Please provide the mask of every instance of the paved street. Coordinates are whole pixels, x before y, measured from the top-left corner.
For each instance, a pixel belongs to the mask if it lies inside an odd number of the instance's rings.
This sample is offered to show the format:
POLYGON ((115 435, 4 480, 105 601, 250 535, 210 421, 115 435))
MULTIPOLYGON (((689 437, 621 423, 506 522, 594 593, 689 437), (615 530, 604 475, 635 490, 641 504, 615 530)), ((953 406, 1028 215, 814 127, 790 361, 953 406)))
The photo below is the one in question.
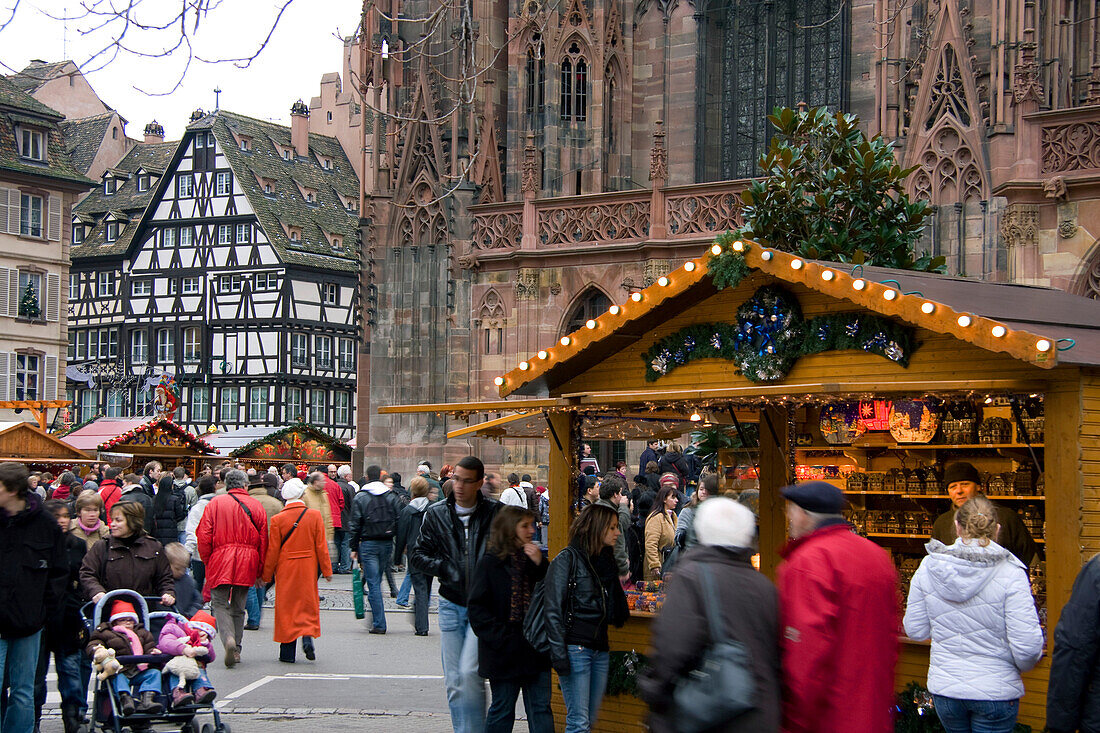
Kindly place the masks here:
MULTIPOLYGON (((231 670, 224 667, 220 656, 211 669, 211 677, 219 694, 218 706, 235 733, 301 731, 304 720, 311 730, 364 730, 428 733, 451 731, 443 684, 434 594, 429 637, 414 637, 411 611, 400 610, 385 592, 388 632, 385 636, 367 634, 369 618, 358 622, 350 610, 350 576, 335 576, 331 584, 323 582, 322 636, 316 640, 317 660, 309 663, 300 653, 294 665, 277 662, 278 646, 271 639, 272 609, 266 608, 259 632, 246 632, 241 665, 231 670)), ((42 733, 57 733, 63 729, 57 713, 58 699, 51 669, 50 692, 42 733)))

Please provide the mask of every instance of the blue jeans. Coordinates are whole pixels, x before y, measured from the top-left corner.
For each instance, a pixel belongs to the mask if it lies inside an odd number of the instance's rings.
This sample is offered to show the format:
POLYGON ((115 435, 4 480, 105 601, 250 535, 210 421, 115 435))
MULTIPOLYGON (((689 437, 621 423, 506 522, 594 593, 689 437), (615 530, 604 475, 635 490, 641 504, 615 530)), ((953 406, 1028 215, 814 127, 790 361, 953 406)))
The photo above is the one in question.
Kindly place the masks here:
POLYGON ((609 667, 609 652, 597 651, 578 645, 569 645, 567 649, 571 670, 569 675, 558 675, 566 710, 565 733, 587 733, 594 723, 606 689, 609 667))
POLYGON ((351 565, 349 539, 346 531, 340 528, 334 529, 334 540, 337 550, 337 556, 335 564, 334 572, 339 573, 349 573, 351 570, 351 565))
POLYGON ((136 695, 146 692, 161 693, 161 676, 158 670, 151 668, 136 672, 131 678, 121 672, 110 678, 116 693, 126 692, 136 695))
POLYGON ((247 625, 252 625, 259 626, 262 618, 262 609, 265 602, 267 593, 264 584, 259 583, 249 588, 246 600, 246 621, 247 625))
POLYGON ((492 697, 486 720, 486 733, 512 733, 515 719, 515 709, 517 698, 522 691, 528 722, 529 733, 554 733, 553 715, 550 707, 551 693, 551 682, 550 669, 546 670, 536 676, 523 680, 489 680, 492 697))
MULTIPOLYGON (((83 669, 82 660, 87 658, 82 651, 77 651, 65 656, 54 651, 55 669, 57 677, 57 688, 61 696, 62 705, 73 705, 86 709, 87 691, 87 676, 82 678, 83 669)), ((48 693, 46 679, 48 668, 50 652, 46 644, 42 644, 35 678, 35 695, 36 717, 40 716, 48 693)))
POLYGON ((478 674, 478 648, 477 639, 469 623, 466 608, 441 597, 439 602, 438 621, 441 639, 442 664, 450 714, 454 733, 481 733, 485 726, 485 691, 484 682, 478 674))
POLYGON ((933 695, 933 699, 936 712, 947 733, 1011 733, 1015 727, 1019 708, 1019 700, 1008 700, 996 701, 959 699, 933 695))
POLYGON ((7 684, 9 691, 0 729, 5 733, 32 733, 35 723, 34 690, 35 676, 39 654, 41 630, 28 636, 16 639, 0 640, 0 688, 7 684))
POLYGON ((409 603, 410 594, 412 587, 412 577, 413 571, 408 569, 398 591, 397 597, 396 601, 398 605, 407 606, 409 603))
MULTIPOLYGON (((204 668, 200 668, 199 676, 194 680, 186 682, 185 686, 188 690, 193 691, 202 688, 213 688, 204 668)), ((167 678, 169 692, 180 684, 180 678, 174 674, 168 673, 167 678)))
POLYGON ((387 627, 384 610, 381 586, 383 574, 389 563, 392 543, 388 540, 366 540, 359 543, 359 559, 363 569, 364 582, 367 587, 368 602, 371 610, 372 624, 373 629, 385 631, 387 627))

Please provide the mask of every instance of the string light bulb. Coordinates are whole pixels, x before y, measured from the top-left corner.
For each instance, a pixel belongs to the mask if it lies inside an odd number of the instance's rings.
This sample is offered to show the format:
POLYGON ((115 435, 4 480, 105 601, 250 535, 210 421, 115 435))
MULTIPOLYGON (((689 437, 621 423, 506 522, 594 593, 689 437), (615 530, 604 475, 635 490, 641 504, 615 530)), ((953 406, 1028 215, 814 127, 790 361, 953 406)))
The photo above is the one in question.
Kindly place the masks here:
POLYGON ((995 325, 991 330, 992 335, 996 338, 1001 338, 1005 336, 1008 330, 1002 325, 995 325))
POLYGON ((765 249, 761 254, 761 259, 765 261, 769 261, 773 258, 773 253, 765 249))
POLYGON ((721 255, 723 250, 721 245, 715 243, 711 248, 711 253, 716 256, 721 255))
POLYGON ((701 414, 697 411, 693 411, 691 415, 689 416, 689 420, 693 422, 698 422, 702 420, 701 414))
POLYGON ((544 360, 548 359, 549 355, 549 353, 545 350, 540 350, 537 354, 537 355, 540 360, 544 360))
POLYGON ((972 320, 970 316, 964 314, 958 317, 957 322, 959 326, 965 328, 971 326, 972 320))
POLYGON ((494 380, 495 385, 499 387, 503 385, 505 381, 503 377, 501 376, 497 376, 494 380))
POLYGON ((834 275, 833 271, 826 269, 821 272, 821 280, 828 282, 833 280, 835 275, 834 275))
POLYGON ((866 286, 866 282, 862 279, 855 279, 852 284, 853 289, 860 291, 864 290, 866 286))
POLYGON ((563 346, 569 346, 571 342, 571 338, 568 336, 563 336, 560 340, 560 344, 563 346))
POLYGON ((745 247, 744 243, 740 240, 735 240, 732 245, 733 249, 738 252, 742 252, 745 247))
POLYGON ((586 328, 591 330, 596 328, 598 324, 596 320, 592 319, 588 319, 585 324, 586 328))
POLYGON ((693 272, 696 268, 696 264, 692 261, 687 261, 684 266, 685 271, 689 272, 693 272))
POLYGON ((657 280, 657 284, 662 287, 668 286, 670 281, 667 276, 662 276, 657 280))
POLYGON ((935 304, 931 302, 924 302, 921 306, 921 311, 926 314, 932 314, 935 310, 935 304))
POLYGON ((791 269, 798 270, 802 268, 803 264, 802 260, 795 258, 790 263, 791 269))
POLYGON ((883 294, 884 299, 888 301, 893 301, 897 296, 897 291, 890 289, 886 289, 883 294))
POLYGON ((530 364, 526 361, 522 361, 518 365, 520 370, 525 371, 526 371, 530 368, 530 364))
POLYGON ((621 307, 617 305, 612 305, 609 309, 609 313, 612 315, 618 315, 621 311, 621 307))
POLYGON ((1039 339, 1036 343, 1036 349, 1041 352, 1046 352, 1050 350, 1053 344, 1047 339, 1039 339))
POLYGON ((639 291, 635 291, 637 292, 632 293, 630 297, 632 301, 637 302, 641 302, 643 298, 643 294, 639 291))

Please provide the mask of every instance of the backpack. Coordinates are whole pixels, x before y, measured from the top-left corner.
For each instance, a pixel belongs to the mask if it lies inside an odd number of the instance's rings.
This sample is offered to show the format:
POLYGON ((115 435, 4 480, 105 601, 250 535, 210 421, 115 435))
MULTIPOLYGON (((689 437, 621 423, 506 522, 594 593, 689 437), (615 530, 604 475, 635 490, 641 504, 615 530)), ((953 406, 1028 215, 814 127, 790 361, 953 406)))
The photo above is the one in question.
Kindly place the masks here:
POLYGON ((548 525, 550 520, 549 503, 548 495, 544 494, 539 496, 538 509, 540 520, 544 525, 548 525))
POLYGON ((361 536, 367 539, 392 539, 395 534, 397 517, 393 504, 386 495, 389 491, 382 494, 370 494, 364 513, 361 531, 361 536))

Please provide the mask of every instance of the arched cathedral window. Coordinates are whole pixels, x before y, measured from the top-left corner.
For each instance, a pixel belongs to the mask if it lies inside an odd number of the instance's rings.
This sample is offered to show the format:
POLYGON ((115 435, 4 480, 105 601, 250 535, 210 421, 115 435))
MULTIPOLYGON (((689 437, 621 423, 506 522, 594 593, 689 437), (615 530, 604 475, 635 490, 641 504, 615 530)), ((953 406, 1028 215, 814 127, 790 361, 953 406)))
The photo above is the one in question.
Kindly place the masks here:
POLYGON ((845 105, 848 83, 846 70, 850 43, 848 5, 844 0, 726 0, 712 3, 706 14, 699 57, 701 83, 697 99, 705 127, 697 152, 697 169, 700 180, 736 179, 757 175, 757 160, 767 147, 772 133, 767 117, 776 106, 795 106, 801 102, 837 110, 845 105))
POLYGON ((566 121, 574 121, 581 122, 587 120, 587 100, 588 96, 587 81, 588 65, 577 42, 573 41, 568 48, 561 65, 561 120, 566 121))
POLYGON ((583 328, 589 319, 594 319, 605 313, 612 303, 607 295, 594 286, 590 286, 578 298, 563 328, 562 335, 568 334, 583 328))
POLYGON ((525 72, 526 78, 525 112, 529 130, 541 130, 543 126, 545 102, 545 69, 544 48, 540 36, 536 34, 532 40, 532 45, 527 51, 525 72))

